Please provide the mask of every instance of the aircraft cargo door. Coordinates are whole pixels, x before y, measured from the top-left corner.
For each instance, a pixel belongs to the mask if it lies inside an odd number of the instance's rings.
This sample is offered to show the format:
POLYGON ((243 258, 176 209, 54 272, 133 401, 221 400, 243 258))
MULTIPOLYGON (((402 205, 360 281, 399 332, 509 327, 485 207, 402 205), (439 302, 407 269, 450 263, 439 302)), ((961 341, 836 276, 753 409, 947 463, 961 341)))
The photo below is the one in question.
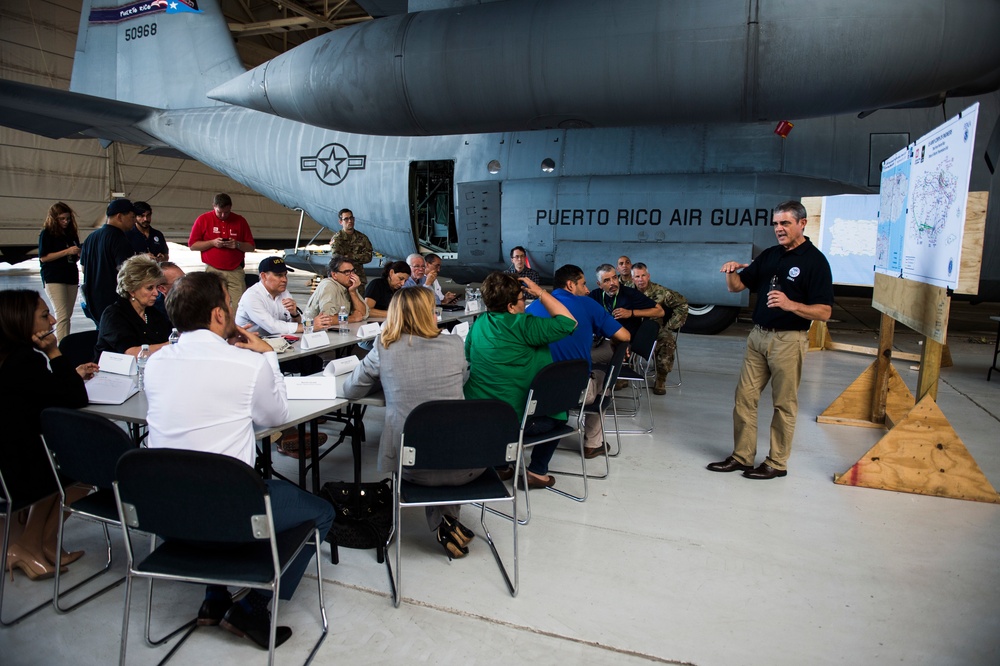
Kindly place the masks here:
POLYGON ((500 181, 462 182, 457 185, 458 233, 459 237, 458 256, 459 261, 465 263, 477 263, 502 261, 500 181))

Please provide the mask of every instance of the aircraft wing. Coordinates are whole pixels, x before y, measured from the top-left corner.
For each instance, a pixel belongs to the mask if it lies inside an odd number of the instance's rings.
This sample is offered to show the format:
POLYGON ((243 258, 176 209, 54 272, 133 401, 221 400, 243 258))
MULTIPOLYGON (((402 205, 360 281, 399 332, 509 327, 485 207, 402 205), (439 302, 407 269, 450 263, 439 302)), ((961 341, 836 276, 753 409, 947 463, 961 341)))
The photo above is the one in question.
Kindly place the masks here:
POLYGON ((107 142, 114 141, 149 147, 151 153, 187 158, 139 128, 135 125, 156 111, 148 107, 71 92, 0 79, 0 125, 50 138, 98 138, 107 142))

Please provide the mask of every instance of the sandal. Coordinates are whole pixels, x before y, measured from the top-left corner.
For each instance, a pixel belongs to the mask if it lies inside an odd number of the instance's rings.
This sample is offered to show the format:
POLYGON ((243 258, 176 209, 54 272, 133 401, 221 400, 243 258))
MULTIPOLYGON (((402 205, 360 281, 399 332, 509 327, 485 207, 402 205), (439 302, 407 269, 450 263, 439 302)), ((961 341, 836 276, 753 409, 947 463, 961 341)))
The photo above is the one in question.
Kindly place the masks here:
POLYGON ((450 560, 462 558, 469 553, 468 548, 459 544, 453 536, 444 521, 437 529, 437 540, 445 550, 450 560))
POLYGON ((453 540, 461 547, 467 547, 475 537, 475 533, 463 525, 455 518, 448 516, 443 517, 442 525, 450 534, 453 540))

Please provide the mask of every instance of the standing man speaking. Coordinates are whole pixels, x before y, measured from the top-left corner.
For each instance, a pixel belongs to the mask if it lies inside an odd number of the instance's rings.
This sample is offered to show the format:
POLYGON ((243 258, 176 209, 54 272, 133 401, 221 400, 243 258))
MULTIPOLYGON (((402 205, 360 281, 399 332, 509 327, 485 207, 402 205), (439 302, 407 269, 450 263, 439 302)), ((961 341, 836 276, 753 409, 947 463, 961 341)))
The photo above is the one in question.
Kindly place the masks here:
POLYGON ((232 212, 232 200, 228 194, 221 193, 214 196, 213 210, 202 214, 195 220, 189 238, 188 245, 191 250, 200 252, 207 271, 219 274, 225 281, 231 302, 234 306, 238 303, 245 289, 244 254, 255 250, 255 242, 246 219, 232 212))
POLYGON ((707 469, 717 472, 742 471, 745 478, 768 479, 786 476, 797 413, 797 393, 801 377, 802 363, 808 347, 808 329, 812 320, 826 321, 830 318, 834 301, 831 270, 826 258, 804 234, 808 217, 805 208, 795 200, 777 205, 772 216, 778 245, 767 249, 749 265, 731 261, 721 267, 730 293, 749 289, 758 293, 753 315, 754 326, 748 337, 744 360, 735 396, 734 419, 734 451, 726 460, 709 464, 707 469), (772 383, 773 413, 770 432, 770 451, 764 462, 754 469, 757 441, 757 411, 760 396, 769 379, 772 383))

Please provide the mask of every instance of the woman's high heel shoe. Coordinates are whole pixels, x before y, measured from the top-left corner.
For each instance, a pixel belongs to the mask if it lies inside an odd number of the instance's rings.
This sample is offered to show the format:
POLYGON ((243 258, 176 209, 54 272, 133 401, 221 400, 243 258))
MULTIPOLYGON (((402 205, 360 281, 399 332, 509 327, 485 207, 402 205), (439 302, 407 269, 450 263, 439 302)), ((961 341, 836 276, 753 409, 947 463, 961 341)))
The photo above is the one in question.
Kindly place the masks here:
MULTIPOLYGON (((62 550, 61 564, 64 566, 71 564, 79 559, 85 554, 85 550, 71 551, 62 550)), ((47 546, 43 546, 43 554, 50 564, 54 566, 56 562, 55 551, 47 546)))
MULTIPOLYGON (((52 578, 55 574, 54 566, 42 561, 35 555, 29 553, 23 548, 15 543, 8 547, 7 556, 7 567, 13 582, 13 568, 19 568, 31 581, 52 578)), ((69 568, 63 567, 60 573, 66 573, 69 568)))

